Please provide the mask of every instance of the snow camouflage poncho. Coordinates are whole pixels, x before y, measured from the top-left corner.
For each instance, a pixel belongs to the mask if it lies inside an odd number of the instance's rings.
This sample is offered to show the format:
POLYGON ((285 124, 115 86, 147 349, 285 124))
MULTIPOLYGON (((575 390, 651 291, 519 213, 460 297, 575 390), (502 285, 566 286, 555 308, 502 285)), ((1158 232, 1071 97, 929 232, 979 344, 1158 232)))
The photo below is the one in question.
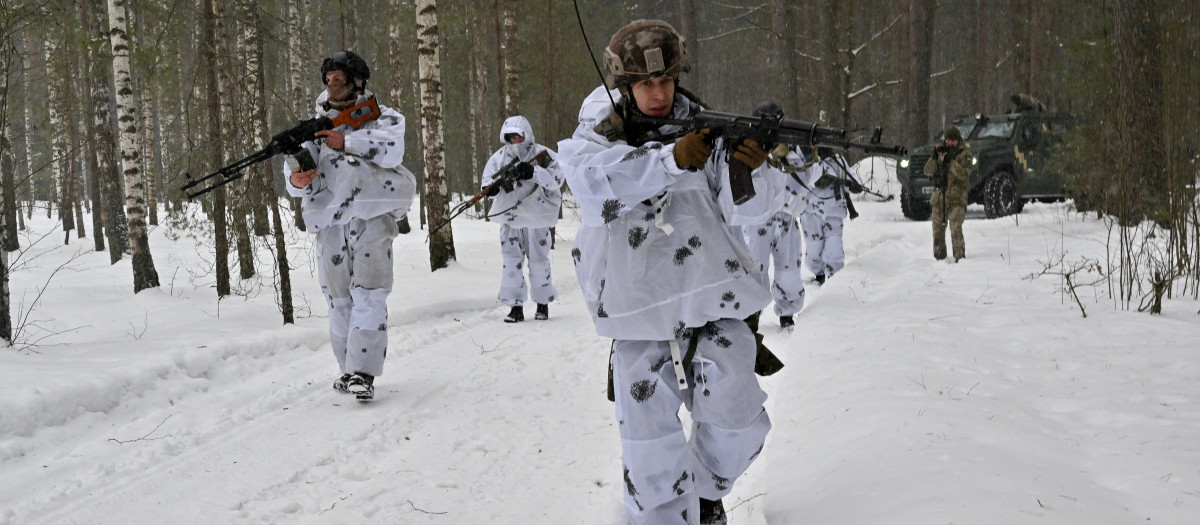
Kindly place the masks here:
POLYGON ((847 217, 846 195, 835 195, 838 188, 848 194, 847 185, 851 179, 857 184, 863 185, 857 174, 840 155, 836 153, 813 165, 810 169, 803 174, 804 181, 812 191, 807 195, 808 207, 808 213, 814 213, 822 217, 843 218, 847 217), (830 184, 823 188, 818 186, 817 182, 822 176, 826 176, 841 179, 842 184, 830 184))
MULTIPOLYGON (((556 225, 562 198, 561 187, 564 181, 562 171, 556 159, 546 167, 540 166, 536 161, 531 163, 534 167, 533 178, 526 181, 516 181, 511 192, 502 192, 494 196, 490 216, 493 221, 516 228, 548 228, 556 225)), ((500 139, 505 145, 494 153, 485 164, 480 188, 485 188, 494 182, 500 170, 517 157, 523 162, 529 162, 544 151, 553 159, 557 158, 556 152, 536 143, 532 128, 528 121, 522 116, 513 116, 505 120, 500 133, 500 139), (524 142, 517 144, 508 144, 503 137, 511 132, 525 136, 524 142)))
MULTIPOLYGON (((578 127, 572 138, 559 142, 559 156, 567 181, 581 208, 582 220, 573 252, 577 276, 599 335, 616 339, 665 340, 680 338, 686 328, 701 326, 715 319, 744 319, 771 302, 770 291, 759 280, 758 263, 749 252, 736 225, 765 223, 778 209, 774 197, 780 190, 781 173, 765 164, 753 173, 758 196, 735 208, 727 184, 727 165, 722 154, 714 154, 703 171, 691 172, 678 168, 673 157, 674 145, 651 142, 636 148, 622 141, 610 142, 594 131, 594 126, 614 110, 602 86, 591 93, 580 108, 578 127)), ((677 91, 671 119, 687 118, 692 104, 677 91)), ((620 97, 618 90, 611 90, 614 98, 620 97)))
MULTIPOLYGON (((304 144, 317 164, 319 173, 306 188, 296 188, 289 183, 285 185, 290 195, 303 198, 303 217, 310 233, 314 233, 335 224, 345 224, 353 218, 368 219, 390 213, 398 219, 407 213, 414 197, 416 185, 415 177, 401 164, 404 152, 405 118, 393 109, 380 105, 381 116, 365 124, 357 131, 347 125, 336 128, 346 136, 343 151, 328 147, 321 141, 311 141, 304 144)), ((317 116, 336 117, 338 110, 324 110, 323 104, 328 98, 327 90, 316 99, 317 116)), ((374 96, 369 90, 359 96, 358 104, 374 96)), ((292 167, 284 162, 284 178, 290 177, 292 167)))

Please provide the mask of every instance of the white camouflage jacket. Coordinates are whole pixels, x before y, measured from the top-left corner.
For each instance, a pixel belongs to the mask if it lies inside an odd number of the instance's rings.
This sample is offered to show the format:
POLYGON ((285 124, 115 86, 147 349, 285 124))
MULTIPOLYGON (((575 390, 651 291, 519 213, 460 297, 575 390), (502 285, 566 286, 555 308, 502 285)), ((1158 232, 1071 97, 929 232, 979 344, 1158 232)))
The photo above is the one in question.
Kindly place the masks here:
MULTIPOLYGON (((685 329, 723 318, 744 319, 770 303, 771 293, 758 279, 758 264, 749 252, 740 234, 740 225, 765 223, 778 209, 774 195, 782 189, 771 185, 782 177, 764 177, 765 171, 779 172, 765 164, 753 173, 757 197, 735 208, 727 183, 727 165, 722 154, 715 153, 702 171, 690 172, 679 167, 673 159, 674 145, 651 142, 636 148, 621 140, 611 142, 592 129, 614 110, 603 87, 593 90, 580 109, 578 127, 572 138, 559 142, 559 158, 570 189, 579 202, 583 218, 573 252, 577 276, 599 335, 616 339, 667 340, 681 337, 685 329)), ((677 92, 671 119, 687 118, 691 103, 677 92)), ((619 92, 612 90, 611 95, 619 100, 619 92)))
MULTIPOLYGON (((401 164, 404 152, 405 122, 403 115, 388 107, 380 105, 381 116, 356 130, 347 124, 335 129, 345 134, 344 150, 336 150, 325 145, 323 140, 307 142, 303 144, 316 162, 319 173, 306 188, 298 188, 290 184, 291 164, 284 162, 285 185, 290 195, 303 199, 303 217, 309 231, 313 233, 337 224, 345 224, 352 219, 368 219, 391 213, 397 220, 406 214, 414 198, 416 183, 414 175, 401 164)), ((337 117, 338 110, 325 110, 323 104, 329 96, 326 90, 316 100, 317 116, 337 117)), ((374 95, 368 91, 358 97, 359 104, 374 95)))
POLYGON ((532 180, 514 182, 512 191, 502 191, 493 198, 490 216, 494 221, 517 228, 549 228, 557 224, 562 197, 561 187, 565 180, 555 152, 544 146, 537 144, 530 123, 523 116, 513 116, 505 120, 500 133, 500 141, 506 145, 495 152, 486 163, 481 179, 481 188, 485 188, 494 182, 502 169, 517 157, 522 162, 530 162, 534 167, 532 180), (504 135, 514 132, 525 137, 524 143, 508 144, 504 139, 504 135), (544 151, 552 159, 547 166, 543 167, 533 160, 544 151))

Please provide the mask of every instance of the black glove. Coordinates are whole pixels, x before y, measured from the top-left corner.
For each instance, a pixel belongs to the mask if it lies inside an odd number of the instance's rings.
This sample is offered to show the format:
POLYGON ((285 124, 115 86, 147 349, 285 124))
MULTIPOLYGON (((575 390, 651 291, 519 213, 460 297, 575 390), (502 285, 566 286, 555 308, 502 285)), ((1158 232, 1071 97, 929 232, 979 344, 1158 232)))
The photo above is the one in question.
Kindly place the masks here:
POLYGON ((487 188, 487 196, 492 197, 497 196, 500 192, 500 184, 493 184, 487 188))
POLYGON ((532 165, 528 163, 520 163, 515 167, 516 173, 516 180, 529 180, 533 178, 534 169, 532 165))

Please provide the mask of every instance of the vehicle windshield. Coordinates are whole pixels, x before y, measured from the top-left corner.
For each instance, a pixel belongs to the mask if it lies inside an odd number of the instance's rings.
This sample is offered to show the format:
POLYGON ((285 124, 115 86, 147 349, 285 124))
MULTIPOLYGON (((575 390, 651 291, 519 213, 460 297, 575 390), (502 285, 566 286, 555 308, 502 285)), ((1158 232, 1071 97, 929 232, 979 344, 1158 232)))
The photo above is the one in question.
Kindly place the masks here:
POLYGON ((1015 127, 1015 122, 993 121, 979 127, 975 130, 975 134, 971 138, 975 139, 988 138, 1011 138, 1015 127))
MULTIPOLYGON (((975 127, 974 121, 969 123, 952 123, 951 125, 959 129, 961 136, 965 137, 969 137, 975 127)), ((944 142, 944 130, 938 132, 934 139, 934 142, 939 143, 944 142)))

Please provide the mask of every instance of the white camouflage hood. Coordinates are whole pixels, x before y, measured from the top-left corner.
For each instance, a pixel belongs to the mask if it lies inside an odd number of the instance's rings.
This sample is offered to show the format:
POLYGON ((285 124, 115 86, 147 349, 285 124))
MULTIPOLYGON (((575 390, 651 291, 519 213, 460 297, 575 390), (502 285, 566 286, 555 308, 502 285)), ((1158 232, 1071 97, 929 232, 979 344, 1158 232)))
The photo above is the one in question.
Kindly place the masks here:
POLYGON ((528 154, 536 141, 531 125, 525 117, 521 116, 513 116, 506 119, 501 128, 499 139, 501 143, 515 151, 522 160, 528 159, 528 154), (519 144, 509 144, 504 137, 511 132, 523 136, 525 140, 519 144))

